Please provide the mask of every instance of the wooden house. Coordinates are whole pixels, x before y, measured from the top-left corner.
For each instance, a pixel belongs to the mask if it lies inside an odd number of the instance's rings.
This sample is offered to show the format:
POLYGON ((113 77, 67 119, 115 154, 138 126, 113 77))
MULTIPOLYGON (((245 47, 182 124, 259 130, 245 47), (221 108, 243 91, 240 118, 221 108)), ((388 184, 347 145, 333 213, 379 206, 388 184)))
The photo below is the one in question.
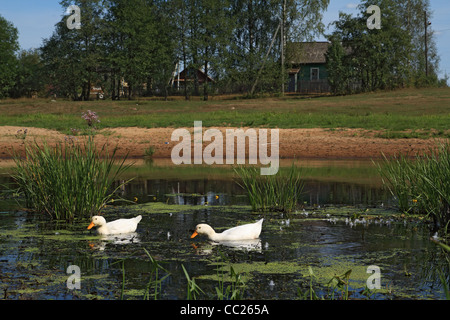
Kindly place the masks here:
POLYGON ((206 75, 202 70, 198 69, 191 68, 187 68, 182 71, 178 74, 174 76, 173 80, 173 87, 176 88, 183 88, 185 84, 189 85, 194 83, 196 76, 198 80, 198 82, 201 85, 206 83, 211 84, 209 83, 214 83, 214 81, 211 77, 206 75))
POLYGON ((290 64, 291 68, 289 71, 289 82, 287 88, 287 92, 307 93, 322 93, 331 91, 328 82, 328 74, 326 66, 326 53, 331 43, 327 42, 295 42, 293 43, 288 43, 286 47, 286 62, 290 64))

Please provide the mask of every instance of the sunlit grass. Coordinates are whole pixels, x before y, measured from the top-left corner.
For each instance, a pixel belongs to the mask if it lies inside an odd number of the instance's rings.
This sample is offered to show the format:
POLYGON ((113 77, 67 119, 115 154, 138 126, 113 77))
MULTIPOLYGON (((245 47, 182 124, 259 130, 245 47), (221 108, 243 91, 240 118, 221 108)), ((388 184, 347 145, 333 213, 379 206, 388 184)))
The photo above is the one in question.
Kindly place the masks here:
POLYGON ((204 127, 232 126, 295 128, 360 128, 370 130, 386 130, 385 134, 381 133, 381 137, 388 138, 427 138, 431 136, 448 136, 449 132, 448 124, 450 120, 450 89, 431 89, 410 89, 394 91, 361 94, 339 97, 328 96, 317 98, 287 95, 279 98, 235 99, 213 98, 207 102, 194 99, 185 101, 177 97, 170 101, 163 101, 155 99, 142 99, 130 101, 99 101, 77 102, 57 99, 54 103, 44 99, 32 100, 0 100, 0 125, 14 125, 24 127, 31 126, 58 130, 68 134, 68 128, 80 128, 83 123, 80 117, 83 111, 95 109, 102 118, 102 123, 98 125, 98 129, 120 127, 192 127, 194 121, 202 119, 204 127))

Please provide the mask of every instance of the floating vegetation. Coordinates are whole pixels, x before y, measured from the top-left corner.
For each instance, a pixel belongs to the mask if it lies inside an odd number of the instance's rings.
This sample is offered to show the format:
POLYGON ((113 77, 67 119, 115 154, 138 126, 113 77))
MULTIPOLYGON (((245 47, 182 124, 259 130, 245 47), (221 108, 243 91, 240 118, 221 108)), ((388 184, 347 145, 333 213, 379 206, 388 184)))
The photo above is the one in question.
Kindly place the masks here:
POLYGON ((302 295, 311 288, 319 299, 366 299, 445 298, 440 275, 448 277, 447 261, 435 244, 428 240, 428 233, 403 224, 399 219, 393 220, 391 226, 376 223, 377 217, 390 220, 393 211, 371 210, 367 211, 350 207, 324 207, 311 211, 307 219, 301 212, 292 214, 289 219, 274 215, 269 216, 261 235, 261 246, 253 249, 234 248, 219 244, 212 244, 205 239, 195 243, 189 238, 191 228, 201 219, 206 219, 215 225, 226 225, 255 218, 250 207, 222 207, 186 206, 181 210, 181 206, 153 203, 146 205, 108 207, 106 213, 112 217, 135 214, 135 210, 142 210, 143 220, 135 240, 125 242, 119 237, 104 239, 88 231, 80 218, 68 223, 47 219, 25 212, 3 214, 0 236, 0 245, 3 251, 0 257, 0 295, 5 299, 244 299, 310 299, 312 294, 302 295), (374 264, 381 268, 381 290, 369 292, 365 287, 368 276, 367 267, 374 264), (81 271, 81 290, 70 290, 65 286, 69 276, 66 272, 68 265, 78 265, 81 271), (345 223, 347 219, 362 222, 351 228, 345 223), (352 270, 348 280, 344 275, 348 270, 352 270), (309 267, 313 269, 314 277, 310 278, 309 267), (335 222, 328 222, 334 217, 339 219, 335 222))

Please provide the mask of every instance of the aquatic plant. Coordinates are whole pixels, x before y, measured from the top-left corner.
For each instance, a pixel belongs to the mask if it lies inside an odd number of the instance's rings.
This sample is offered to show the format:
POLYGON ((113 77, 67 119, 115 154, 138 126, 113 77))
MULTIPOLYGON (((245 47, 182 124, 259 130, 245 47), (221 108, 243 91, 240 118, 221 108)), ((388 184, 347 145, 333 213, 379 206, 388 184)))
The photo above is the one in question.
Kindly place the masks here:
POLYGON ((89 135, 83 142, 78 144, 62 142, 51 148, 46 142, 41 145, 35 142, 25 146, 25 157, 14 156, 16 167, 12 177, 18 185, 18 190, 25 198, 27 207, 37 212, 46 213, 56 219, 71 220, 77 217, 88 217, 99 213, 104 206, 110 201, 117 190, 129 181, 124 182, 113 188, 113 182, 117 180, 118 176, 131 165, 125 165, 126 157, 116 163, 115 156, 117 148, 109 155, 106 144, 98 149, 93 137, 89 135))
POLYGON ((229 261, 220 250, 219 253, 217 264, 217 282, 218 286, 215 287, 218 300, 239 300, 243 299, 246 284, 245 283, 242 273, 236 272, 231 264, 229 264, 230 270, 229 274, 230 284, 226 286, 225 275, 225 261, 229 261))
POLYGON ((245 283, 242 274, 235 272, 234 268, 230 264, 230 271, 229 275, 230 279, 230 284, 227 286, 225 286, 224 270, 218 268, 218 285, 219 286, 215 287, 218 300, 239 300, 243 299, 243 295, 245 290, 245 283))
POLYGON ((349 298, 349 281, 352 270, 351 269, 340 275, 334 275, 327 285, 332 289, 331 298, 333 300, 334 300, 336 291, 341 292, 341 294, 340 299, 344 300, 348 300, 349 298))
POLYGON ((156 300, 159 298, 162 291, 161 287, 163 282, 166 278, 170 276, 170 274, 158 261, 154 259, 148 251, 144 247, 144 250, 150 261, 150 268, 151 268, 149 281, 147 284, 144 296, 144 300, 149 300, 150 296, 153 295, 153 299, 156 300), (158 276, 161 271, 167 273, 161 277, 158 276), (150 294, 150 290, 153 286, 154 290, 153 294, 150 294))
POLYGON ((259 169, 255 167, 248 167, 240 166, 234 169, 239 178, 238 184, 246 191, 251 205, 254 211, 271 211, 292 212, 296 207, 300 199, 301 194, 303 190, 304 184, 301 178, 301 169, 292 165, 286 174, 282 168, 277 175, 260 175, 259 169))
POLYGON ((152 157, 154 154, 156 150, 154 146, 149 146, 149 147, 144 149, 144 156, 148 157, 152 157))
POLYGON ((397 201, 398 209, 403 212, 408 212, 411 207, 410 203, 411 195, 411 175, 408 174, 410 160, 406 156, 400 155, 392 159, 388 159, 383 153, 384 162, 378 166, 384 187, 389 190, 391 194, 395 197, 397 201))
MULTIPOLYGON (((448 274, 448 270, 446 273, 445 268, 438 268, 437 272, 446 298, 446 300, 450 300, 450 279, 448 274)), ((441 248, 444 253, 445 251, 445 257, 447 264, 448 267, 450 267, 450 255, 449 257, 450 250, 450 246, 435 239, 431 238, 431 240, 441 248)))
MULTIPOLYGON (((242 273, 236 272, 231 264, 229 264, 229 272, 228 277, 225 276, 226 272, 225 269, 226 261, 230 262, 220 250, 216 261, 217 266, 216 270, 217 284, 215 288, 217 300, 239 300, 243 299, 246 286, 242 273), (226 277, 229 279, 229 284, 227 285, 226 277)), ((183 264, 180 264, 187 280, 187 300, 196 300, 200 294, 206 294, 197 284, 194 278, 191 278, 188 273, 183 264)))
POLYGON ((435 229, 443 230, 446 234, 450 220, 450 144, 448 140, 437 144, 437 147, 422 155, 417 154, 412 159, 406 155, 401 155, 391 158, 384 157, 383 163, 378 165, 379 172, 381 176, 384 185, 398 200, 398 207, 401 212, 411 212, 426 215, 433 219, 435 229))
POLYGON ((297 294, 300 299, 305 300, 309 299, 310 300, 315 300, 324 299, 318 297, 313 287, 313 283, 316 277, 311 267, 309 266, 308 266, 309 286, 307 291, 303 292, 302 292, 300 288, 297 288, 297 294))
POLYGON ((326 283, 327 292, 320 296, 317 295, 314 289, 317 279, 311 267, 308 265, 309 286, 307 290, 303 292, 301 288, 297 288, 297 295, 299 299, 306 300, 349 300, 352 294, 360 293, 368 299, 372 297, 376 292, 376 290, 370 289, 366 286, 361 290, 357 289, 350 291, 350 274, 352 273, 352 269, 350 269, 340 275, 336 274, 326 283))
MULTIPOLYGON (((150 267, 150 276, 144 291, 143 300, 149 300, 152 295, 155 301, 160 297, 162 290, 162 283, 166 278, 170 276, 170 273, 156 260, 153 257, 144 247, 143 249, 149 259, 150 267), (161 271, 167 273, 161 277, 158 276, 161 271), (150 292, 153 287, 153 293, 150 292)), ((125 259, 121 259, 110 264, 112 265, 120 263, 122 272, 122 282, 119 300, 124 300, 125 290, 125 259)))
POLYGON ((197 298, 201 293, 204 294, 203 290, 197 285, 194 278, 191 279, 183 264, 181 264, 184 274, 187 280, 187 295, 186 299, 189 300, 196 300, 197 298))

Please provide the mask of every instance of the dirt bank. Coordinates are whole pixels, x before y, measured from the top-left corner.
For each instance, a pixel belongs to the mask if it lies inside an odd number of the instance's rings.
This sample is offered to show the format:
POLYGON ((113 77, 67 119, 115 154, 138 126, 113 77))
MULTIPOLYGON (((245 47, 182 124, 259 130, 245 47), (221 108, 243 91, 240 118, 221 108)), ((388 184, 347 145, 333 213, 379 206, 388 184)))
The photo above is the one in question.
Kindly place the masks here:
MULTIPOLYGON (((336 129, 332 130, 316 128, 318 129, 279 129, 279 138, 280 158, 315 159, 368 159, 379 158, 382 154, 391 155, 399 153, 412 153, 425 151, 434 144, 434 139, 386 139, 377 137, 377 132, 358 129, 336 129)), ((106 143, 111 147, 118 146, 118 155, 129 153, 129 157, 140 158, 145 154, 145 149, 154 146, 154 158, 170 158, 171 150, 178 142, 171 141, 171 135, 175 128, 156 128, 148 129, 132 127, 124 128, 103 129, 94 137, 100 146, 106 143)), ((0 159, 10 159, 13 152, 23 154, 25 143, 46 141, 50 144, 67 139, 67 136, 56 131, 44 129, 28 127, 26 138, 21 133, 17 134, 18 130, 25 128, 10 126, 1 126, 0 131, 0 159)), ((216 128, 222 130, 225 142, 225 128, 216 128)), ((82 137, 74 137, 79 142, 82 137)), ((187 128, 192 133, 194 128, 187 128)), ((207 141, 204 145, 211 143, 207 141)))

